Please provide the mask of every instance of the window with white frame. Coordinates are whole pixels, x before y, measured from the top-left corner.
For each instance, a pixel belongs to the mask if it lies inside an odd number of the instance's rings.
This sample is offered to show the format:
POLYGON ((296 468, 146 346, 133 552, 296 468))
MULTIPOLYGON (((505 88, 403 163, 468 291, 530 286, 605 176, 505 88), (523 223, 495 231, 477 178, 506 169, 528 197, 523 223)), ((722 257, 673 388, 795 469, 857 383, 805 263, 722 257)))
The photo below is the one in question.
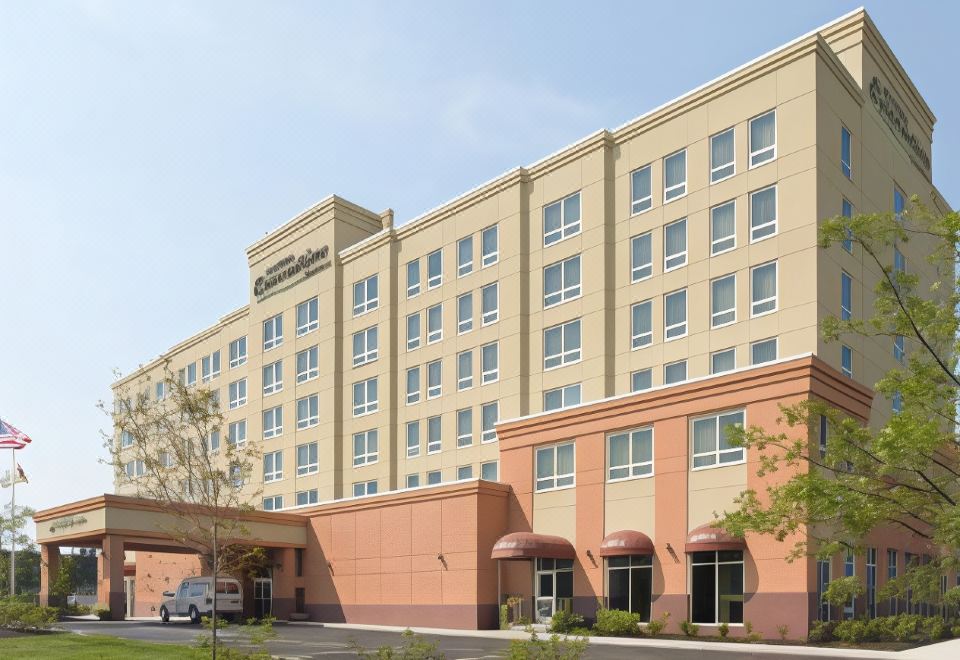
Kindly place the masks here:
POLYGON ((436 250, 428 255, 427 260, 428 273, 427 276, 427 288, 432 289, 441 285, 443 280, 443 265, 442 250, 436 250))
POLYGON ((125 464, 125 472, 127 477, 131 479, 141 477, 145 474, 145 464, 143 460, 136 459, 130 461, 125 464))
POLYGON ((729 434, 735 427, 744 427, 744 410, 736 410, 697 418, 692 421, 692 468, 698 468, 740 462, 744 460, 745 455, 743 447, 732 446, 729 441, 729 434))
POLYGON ((852 317, 852 279, 848 273, 841 271, 841 320, 850 320, 852 317))
POLYGON ((220 374, 220 351, 218 350, 209 355, 205 356, 201 358, 201 382, 205 383, 209 382, 220 374))
POLYGON ((481 385, 496 382, 499 378, 499 346, 498 342, 494 342, 481 347, 481 385))
POLYGON ((630 378, 631 388, 631 392, 638 392, 648 390, 652 388, 652 368, 647 368, 632 372, 630 378))
POLYGON ((196 384, 197 380, 197 366, 196 362, 192 362, 187 365, 186 370, 186 378, 185 383, 188 387, 196 384))
POLYGON ((459 335, 473 330, 473 296, 472 291, 461 295, 457 299, 457 331, 459 335))
POLYGON ((358 482, 353 484, 353 497, 359 497, 377 494, 378 490, 378 484, 376 480, 372 480, 364 482, 358 482))
POLYGON ((366 465, 374 463, 378 461, 379 452, 378 447, 378 432, 376 429, 353 434, 353 463, 354 467, 366 465))
POLYGON ((319 319, 318 298, 314 297, 297 305, 296 312, 296 334, 298 337, 317 329, 319 324, 319 319))
POLYGON ((776 337, 751 343, 751 364, 756 365, 774 361, 777 359, 778 349, 778 340, 776 337))
POLYGON ((308 490, 296 492, 296 506, 303 506, 313 504, 317 504, 319 500, 318 493, 318 489, 310 489, 308 490))
POLYGON ((418 403, 421 397, 420 370, 419 365, 406 370, 406 404, 410 405, 418 403))
POLYGON ((894 414, 899 414, 902 410, 903 405, 902 402, 902 395, 900 391, 895 391, 892 396, 891 403, 891 409, 894 414))
POLYGON ((545 267, 543 273, 543 285, 544 307, 550 307, 581 296, 581 259, 579 254, 562 261, 545 267))
POLYGON ((682 382, 687 379, 687 364, 686 360, 682 360, 664 365, 664 384, 668 385, 682 382))
POLYGON ((772 160, 776 158, 776 113, 774 109, 764 114, 751 119, 749 123, 749 160, 751 168, 772 160))
POLYGON ((686 288, 678 291, 672 292, 664 296, 664 315, 665 341, 670 341, 687 335, 687 295, 686 288))
POLYGON ((903 335, 895 335, 893 342, 893 356, 898 362, 903 363, 905 356, 905 340, 903 335))
POLYGON ((735 199, 711 208, 711 254, 716 255, 734 249, 736 244, 735 210, 736 206, 735 199))
POLYGON ((414 297, 420 293, 421 282, 420 265, 420 261, 418 258, 407 263, 406 269, 407 279, 407 297, 410 298, 414 297))
POLYGON ((407 351, 411 351, 420 347, 421 341, 421 314, 419 312, 407 315, 406 324, 406 341, 407 351))
POLYGON ((442 360, 437 360, 427 364, 427 398, 430 399, 440 397, 442 393, 442 360))
POLYGON ((473 386, 473 353, 471 349, 458 354, 457 359, 457 387, 458 391, 466 390, 473 386))
POLYGON ((498 481, 498 470, 499 462, 495 460, 493 461, 485 462, 481 464, 481 472, 480 479, 488 481, 498 481))
POLYGON ((359 416, 377 411, 378 409, 378 387, 377 378, 376 377, 358 382, 353 384, 353 416, 359 416))
POLYGON ((229 409, 234 409, 246 404, 247 400, 247 381, 245 377, 229 384, 228 389, 229 409))
POLYGON ((486 326, 492 324, 498 321, 499 317, 499 290, 498 283, 494 282, 481 288, 481 325, 486 326))
POLYGON ((319 349, 317 345, 298 352, 296 355, 296 383, 300 384, 318 377, 319 349))
POLYGON ((730 371, 736 368, 736 348, 734 347, 711 353, 711 374, 718 374, 730 371))
POLYGON ((543 212, 543 224, 544 246, 548 246, 579 233, 581 229, 581 206, 580 191, 563 199, 545 206, 543 212))
POLYGON ((652 200, 651 164, 631 172, 631 215, 640 213, 652 207, 652 200))
POLYGON ((353 334, 353 366, 356 367, 378 359, 378 326, 371 327, 353 334))
POLYGON ((841 345, 841 372, 848 377, 853 377, 853 352, 850 346, 845 345, 841 345))
POLYGON ((459 466, 457 469, 457 480, 467 480, 473 478, 473 469, 471 465, 465 466, 459 466))
POLYGON ((297 476, 303 476, 317 473, 319 468, 318 465, 318 442, 312 442, 296 446, 296 455, 297 461, 296 472, 297 476))
POLYGON ((653 475, 653 427, 648 427, 608 435, 608 481, 614 481, 653 475))
POLYGON ((277 314, 263 322, 263 350, 266 351, 281 345, 283 341, 283 337, 282 314, 277 314))
POLYGON ((495 401, 481 405, 481 443, 493 442, 497 440, 495 426, 499 418, 499 402, 495 401))
POLYGON ((652 276, 652 234, 648 231, 647 233, 631 238, 631 282, 637 282, 643 280, 652 276))
POLYGON ((283 431, 283 414, 282 406, 278 406, 267 409, 262 412, 263 428, 263 439, 269 439, 281 435, 283 431))
POLYGON ((473 235, 460 239, 457 243, 457 276, 461 277, 471 273, 473 270, 473 235))
POLYGON ((442 340, 443 336, 442 319, 442 303, 433 306, 427 309, 427 344, 435 343, 442 340))
POLYGON ((416 488, 420 487, 420 478, 419 474, 413 473, 415 474, 407 474, 405 482, 405 487, 409 489, 416 488))
POLYGON ((722 624, 743 624, 744 564, 742 550, 697 551, 691 553, 690 578, 690 605, 691 621, 697 624, 717 625, 722 624))
POLYGON ((575 450, 573 442, 538 448, 536 452, 536 491, 542 491, 573 486, 575 482, 575 450))
POLYGON ((378 275, 374 275, 357 282, 353 286, 353 316, 357 316, 373 310, 377 308, 379 303, 379 296, 378 275))
POLYGON ((157 401, 161 401, 165 398, 166 394, 166 384, 164 380, 160 380, 155 383, 155 397, 157 401))
POLYGON ((579 362, 581 358, 581 322, 579 318, 544 330, 544 369, 549 369, 572 363, 579 362))
POLYGON ((665 158, 663 162, 664 174, 664 202, 668 202, 674 199, 680 198, 686 194, 687 171, 686 170, 686 150, 684 149, 665 158))
POLYGON ((473 413, 472 408, 457 410, 456 416, 457 422, 457 447, 460 448, 473 445, 473 413))
POLYGON ((313 394, 306 397, 301 398, 296 401, 296 408, 297 418, 296 422, 298 430, 309 428, 319 424, 319 398, 317 394, 313 394))
POLYGON ((648 300, 636 303, 631 308, 631 349, 638 349, 652 344, 652 301, 648 300))
POLYGON ((121 430, 121 448, 131 447, 134 443, 134 436, 130 431, 126 430, 121 430))
POLYGON ((247 436, 247 429, 246 420, 239 420, 228 424, 228 431, 227 440, 230 444, 239 446, 246 442, 247 436))
POLYGON ((751 273, 751 316, 755 317, 776 311, 778 305, 777 294, 778 264, 774 261, 752 268, 751 273))
POLYGON ((263 511, 275 511, 283 508, 283 495, 276 495, 274 496, 268 496, 263 498, 263 511))
POLYGON ((581 404, 581 383, 575 383, 568 385, 548 390, 544 392, 544 412, 548 411, 557 410, 581 404))
POLYGON ((499 256, 499 236, 498 225, 494 225, 484 229, 481 233, 481 268, 486 267, 497 263, 499 256))
POLYGON ((715 328, 730 324, 736 321, 736 274, 734 273, 711 281, 711 325, 715 328))
POLYGON ((246 363, 247 357, 247 339, 245 335, 230 342, 229 347, 229 367, 232 368, 238 367, 246 363))
POLYGON ((420 455, 420 422, 417 420, 406 423, 406 450, 407 458, 414 458, 420 455))
MULTIPOLYGON (((841 215, 846 218, 852 218, 853 214, 853 208, 851 202, 844 198, 843 197, 841 205, 841 215)), ((853 248, 852 232, 847 228, 846 237, 842 242, 842 246, 845 251, 852 254, 853 248)))
POLYGON ((439 470, 427 472, 427 485, 433 485, 440 484, 442 481, 441 471, 439 470))
POLYGON ((283 479, 283 455, 281 450, 276 451, 263 454, 263 482, 271 482, 283 479))
POLYGON ((710 137, 711 164, 710 179, 711 183, 718 182, 735 174, 734 130, 732 127, 722 132, 710 137))
POLYGON ((777 234, 777 187, 774 185, 750 194, 750 241, 755 242, 777 234))
POLYGON ((850 131, 845 126, 841 126, 841 141, 840 158, 841 172, 848 178, 852 178, 852 140, 850 131))
POLYGON ((427 419, 427 453, 432 454, 441 451, 442 433, 442 419, 439 415, 427 419))
POLYGON ((281 391, 283 387, 282 360, 280 360, 262 367, 263 395, 269 395, 281 391))

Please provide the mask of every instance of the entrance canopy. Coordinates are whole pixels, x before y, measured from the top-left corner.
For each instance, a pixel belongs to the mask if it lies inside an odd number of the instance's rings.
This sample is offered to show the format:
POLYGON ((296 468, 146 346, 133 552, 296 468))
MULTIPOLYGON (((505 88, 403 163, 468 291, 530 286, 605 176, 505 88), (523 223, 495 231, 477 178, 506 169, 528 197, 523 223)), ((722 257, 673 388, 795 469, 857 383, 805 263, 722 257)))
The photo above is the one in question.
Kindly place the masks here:
POLYGON ((642 555, 654 555, 654 545, 651 539, 644 533, 633 530, 620 530, 607 535, 601 543, 598 554, 602 557, 642 555))
POLYGON ((725 530, 720 528, 708 525, 703 525, 689 532, 686 540, 685 549, 686 553, 709 551, 742 550, 746 547, 744 539, 734 536, 725 530))
POLYGON ((525 532, 509 533, 501 538, 493 546, 491 559, 517 560, 539 558, 564 559, 575 559, 576 555, 575 549, 570 542, 562 537, 525 532))

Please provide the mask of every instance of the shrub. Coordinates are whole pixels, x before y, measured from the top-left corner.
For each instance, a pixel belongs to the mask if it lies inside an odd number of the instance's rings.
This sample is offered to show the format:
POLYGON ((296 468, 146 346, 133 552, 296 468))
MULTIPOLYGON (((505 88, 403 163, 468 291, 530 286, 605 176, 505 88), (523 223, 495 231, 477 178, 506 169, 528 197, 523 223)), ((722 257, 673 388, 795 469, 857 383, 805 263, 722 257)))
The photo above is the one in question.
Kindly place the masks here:
POLYGON ((553 614, 551 621, 550 632, 564 634, 569 633, 575 628, 581 628, 584 624, 584 617, 579 614, 569 612, 562 610, 553 614))
POLYGON ((754 642, 762 640, 762 635, 759 633, 754 631, 753 624, 749 621, 745 621, 744 625, 746 634, 746 638, 748 642, 754 642))
POLYGON ((660 617, 653 619, 641 630, 641 634, 652 637, 656 637, 666 628, 670 614, 669 612, 664 612, 660 617))
POLYGON ((726 638, 729 633, 729 624, 723 621, 718 627, 718 632, 721 638, 726 638))
POLYGON ((868 628, 866 620, 845 620, 838 623, 834 630, 834 637, 841 641, 853 644, 859 644, 868 639, 868 628))
POLYGON ((500 606, 499 615, 499 626, 501 630, 507 630, 510 628, 509 617, 509 609, 508 605, 504 604, 500 606))
POLYGON ((686 636, 691 637, 696 637, 699 632, 699 625, 690 622, 686 620, 680 623, 680 629, 686 636))
MULTIPOLYGON (((365 660, 442 660, 446 656, 439 650, 438 643, 429 641, 422 636, 407 628, 402 634, 402 640, 400 648, 395 648, 389 645, 384 645, 372 651, 368 651, 354 642, 352 649, 354 653, 365 660)), ((266 659, 270 657, 269 653, 264 651, 266 659)))
POLYGON ((808 634, 808 641, 814 643, 825 643, 834 640, 833 632, 836 622, 834 621, 818 621, 811 622, 810 630, 808 634))
POLYGON ((0 599, 0 627, 16 630, 33 631, 50 628, 58 619, 58 613, 56 608, 40 606, 14 598, 0 599))
POLYGON ((789 634, 789 626, 786 624, 779 624, 777 627, 778 634, 780 635, 781 640, 786 640, 789 634))
POLYGON ((640 614, 620 610, 602 609, 597 609, 597 618, 594 629, 598 635, 607 636, 636 636, 640 634, 640 614))
POLYGON ((922 633, 927 640, 932 641, 943 639, 947 635, 948 627, 945 621, 938 617, 929 617, 921 622, 921 627, 922 633))
POLYGON ((552 635, 548 640, 542 640, 534 632, 529 640, 512 640, 509 648, 507 657, 511 660, 579 660, 586 650, 588 641, 580 637, 571 638, 567 637, 562 638, 556 634, 552 635))
POLYGON ((108 608, 98 606, 93 609, 93 613, 102 621, 109 620, 111 613, 110 609, 108 608))

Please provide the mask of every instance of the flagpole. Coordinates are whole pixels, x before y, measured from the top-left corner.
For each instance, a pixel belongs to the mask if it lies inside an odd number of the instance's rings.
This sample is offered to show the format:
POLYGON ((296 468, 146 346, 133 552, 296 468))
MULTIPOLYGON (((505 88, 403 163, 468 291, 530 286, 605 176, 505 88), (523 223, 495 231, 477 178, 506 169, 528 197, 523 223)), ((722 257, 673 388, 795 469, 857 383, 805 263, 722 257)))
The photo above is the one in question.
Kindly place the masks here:
POLYGON ((15 550, 16 530, 14 529, 15 513, 15 488, 17 469, 15 453, 15 449, 11 447, 12 466, 11 477, 11 534, 10 567, 10 593, 11 597, 15 596, 15 550))

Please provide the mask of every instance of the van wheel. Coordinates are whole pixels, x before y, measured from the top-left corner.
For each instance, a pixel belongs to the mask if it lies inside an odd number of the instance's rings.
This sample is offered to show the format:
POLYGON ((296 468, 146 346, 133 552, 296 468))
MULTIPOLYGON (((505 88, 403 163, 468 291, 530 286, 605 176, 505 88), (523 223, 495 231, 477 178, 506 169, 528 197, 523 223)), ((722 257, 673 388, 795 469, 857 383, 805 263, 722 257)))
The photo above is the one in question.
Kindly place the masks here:
POLYGON ((199 624, 201 620, 200 614, 196 606, 191 605, 189 609, 189 614, 190 620, 192 624, 199 624))
POLYGON ((165 623, 169 622, 169 612, 165 606, 161 606, 160 611, 160 615, 161 621, 165 623))

